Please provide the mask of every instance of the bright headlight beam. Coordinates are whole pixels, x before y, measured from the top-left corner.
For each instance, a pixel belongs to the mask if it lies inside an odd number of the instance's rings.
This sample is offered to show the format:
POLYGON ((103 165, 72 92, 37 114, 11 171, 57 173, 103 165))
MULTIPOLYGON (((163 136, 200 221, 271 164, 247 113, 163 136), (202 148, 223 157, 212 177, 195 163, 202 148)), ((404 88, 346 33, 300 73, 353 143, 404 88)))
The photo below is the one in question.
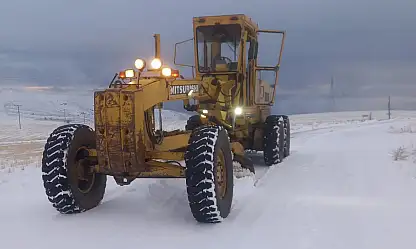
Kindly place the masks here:
POLYGON ((129 70, 125 70, 125 76, 126 78, 130 78, 134 77, 135 74, 133 69, 127 69, 129 70))
POLYGON ((172 75, 172 71, 171 68, 163 68, 162 71, 162 75, 166 77, 170 77, 172 75))
POLYGON ((236 107, 234 111, 235 115, 241 115, 243 112, 242 108, 240 107, 236 107))
POLYGON ((152 69, 160 69, 162 65, 162 63, 160 59, 156 58, 155 58, 151 61, 151 65, 152 69))
POLYGON ((135 67, 139 70, 140 70, 144 69, 145 65, 145 61, 141 59, 136 59, 135 62, 135 67))

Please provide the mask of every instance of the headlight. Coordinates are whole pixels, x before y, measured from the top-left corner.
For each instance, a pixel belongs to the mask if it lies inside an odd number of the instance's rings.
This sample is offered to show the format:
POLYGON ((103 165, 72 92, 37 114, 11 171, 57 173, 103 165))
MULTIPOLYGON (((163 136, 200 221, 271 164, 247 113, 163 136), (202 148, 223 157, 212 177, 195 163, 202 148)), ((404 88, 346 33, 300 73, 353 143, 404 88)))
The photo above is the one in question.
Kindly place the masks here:
POLYGON ((145 61, 141 59, 136 59, 135 62, 135 67, 139 70, 141 70, 145 68, 145 61))
POLYGON ((162 65, 162 63, 160 59, 156 58, 155 58, 151 61, 151 65, 152 69, 160 69, 162 65))
POLYGON ((172 75, 172 71, 171 68, 163 68, 162 71, 162 75, 166 77, 170 77, 172 75))
POLYGON ((135 76, 135 73, 133 69, 127 69, 129 70, 125 70, 125 77, 127 78, 131 78, 135 76))
POLYGON ((235 115, 241 115, 243 112, 242 108, 240 107, 236 107, 234 111, 235 115))

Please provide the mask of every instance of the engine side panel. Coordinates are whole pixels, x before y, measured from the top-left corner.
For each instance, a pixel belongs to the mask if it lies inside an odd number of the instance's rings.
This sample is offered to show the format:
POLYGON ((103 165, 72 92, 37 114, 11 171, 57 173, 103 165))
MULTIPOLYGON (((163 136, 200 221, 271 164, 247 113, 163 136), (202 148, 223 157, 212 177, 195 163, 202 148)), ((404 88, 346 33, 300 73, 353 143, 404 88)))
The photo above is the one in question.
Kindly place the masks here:
POLYGON ((136 153, 136 148, 144 148, 143 139, 143 132, 135 133, 135 119, 134 92, 128 91, 123 92, 121 89, 111 89, 104 91, 99 91, 95 93, 95 105, 94 109, 95 115, 95 126, 97 142, 97 152, 99 168, 101 172, 113 175, 121 175, 128 172, 138 172, 144 170, 139 161, 145 161, 139 159, 136 153))

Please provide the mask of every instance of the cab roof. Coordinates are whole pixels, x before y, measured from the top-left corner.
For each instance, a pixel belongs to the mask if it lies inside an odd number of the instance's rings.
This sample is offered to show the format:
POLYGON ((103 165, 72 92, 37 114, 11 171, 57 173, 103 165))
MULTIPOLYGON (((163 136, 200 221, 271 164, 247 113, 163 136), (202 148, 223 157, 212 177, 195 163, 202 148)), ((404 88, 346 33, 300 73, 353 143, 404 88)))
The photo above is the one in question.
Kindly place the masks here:
POLYGON ((239 24, 245 27, 248 27, 255 30, 256 32, 259 28, 258 25, 248 16, 244 14, 233 14, 229 15, 225 15, 205 16, 193 17, 193 21, 194 27, 202 26, 217 25, 235 24, 239 24))

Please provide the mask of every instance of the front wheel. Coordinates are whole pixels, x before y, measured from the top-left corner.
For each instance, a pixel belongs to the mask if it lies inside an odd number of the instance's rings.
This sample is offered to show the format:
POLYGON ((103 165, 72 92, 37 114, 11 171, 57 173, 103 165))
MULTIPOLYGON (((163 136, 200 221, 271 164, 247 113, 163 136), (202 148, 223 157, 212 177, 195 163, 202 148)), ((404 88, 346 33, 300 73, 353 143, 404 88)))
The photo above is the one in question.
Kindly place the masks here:
POLYGON ((198 222, 207 223, 216 223, 220 222, 229 215, 231 208, 233 196, 233 166, 231 146, 227 132, 223 127, 217 126, 202 126, 195 129, 190 138, 188 147, 185 155, 186 171, 185 170, 189 206, 194 217, 198 222))
POLYGON ((55 129, 47 140, 43 154, 42 163, 42 175, 43 183, 47 197, 55 209, 61 213, 67 214, 84 212, 97 206, 103 198, 106 186, 106 175, 99 174, 92 171, 88 161, 86 159, 88 152, 86 149, 96 149, 95 132, 87 126, 78 124, 71 124, 59 127, 55 129))

